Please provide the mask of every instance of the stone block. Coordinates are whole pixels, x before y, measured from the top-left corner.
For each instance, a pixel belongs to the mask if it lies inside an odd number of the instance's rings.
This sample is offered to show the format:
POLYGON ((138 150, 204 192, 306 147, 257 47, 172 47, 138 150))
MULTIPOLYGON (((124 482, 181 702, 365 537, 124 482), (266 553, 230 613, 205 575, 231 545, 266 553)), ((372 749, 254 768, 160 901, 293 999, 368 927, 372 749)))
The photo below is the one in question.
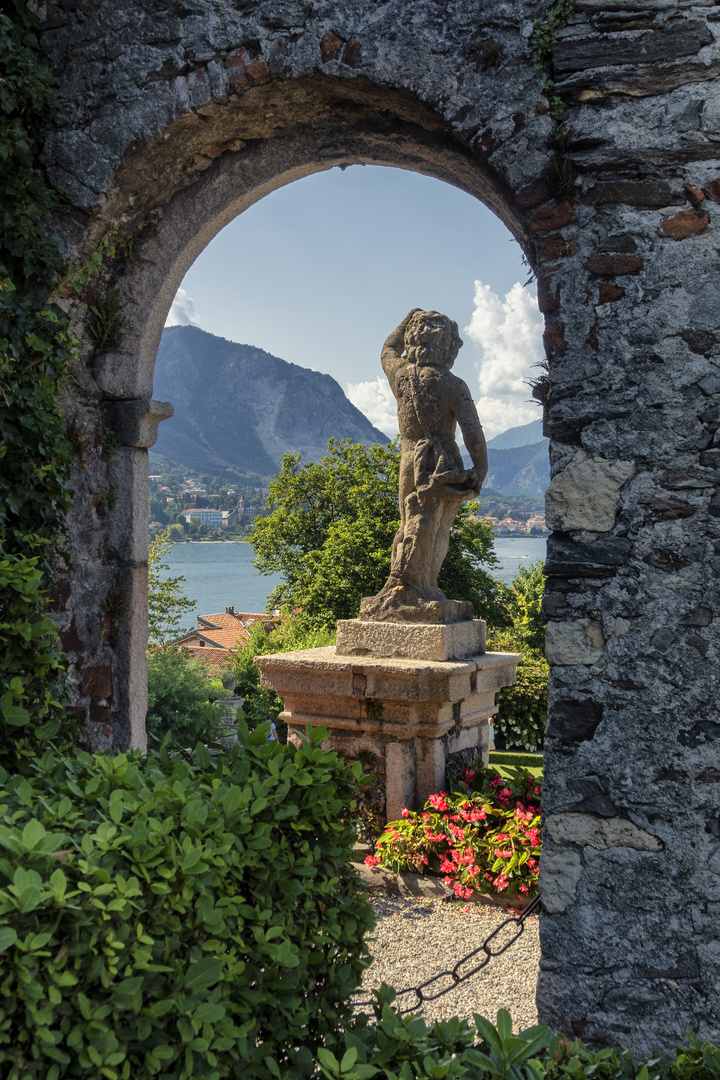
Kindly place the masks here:
POLYGON ((582 860, 578 852, 566 848, 556 849, 545 842, 540 859, 540 893, 544 910, 551 914, 564 912, 574 898, 577 886, 583 872, 582 860))
POLYGON ((635 825, 627 819, 616 817, 606 818, 588 814, 570 812, 550 815, 545 819, 545 828, 549 833, 551 839, 559 844, 576 844, 583 847, 587 846, 602 850, 615 847, 627 847, 639 851, 657 852, 663 850, 664 844, 658 837, 635 825))
POLYGON ((549 663, 554 665, 595 664, 600 658, 604 650, 604 641, 600 622, 590 619, 561 622, 548 622, 546 630, 546 657, 549 663))
POLYGON ((400 623, 376 622, 353 619, 339 621, 337 625, 337 655, 364 656, 383 658, 404 658, 443 661, 484 654, 486 625, 482 620, 445 624, 400 623))
POLYGON ((634 475, 636 467, 633 461, 608 461, 599 457, 589 457, 585 451, 579 451, 563 470, 554 476, 546 493, 546 519, 549 529, 565 531, 574 529, 599 532, 607 532, 613 528, 619 504, 619 492, 623 485, 634 475))

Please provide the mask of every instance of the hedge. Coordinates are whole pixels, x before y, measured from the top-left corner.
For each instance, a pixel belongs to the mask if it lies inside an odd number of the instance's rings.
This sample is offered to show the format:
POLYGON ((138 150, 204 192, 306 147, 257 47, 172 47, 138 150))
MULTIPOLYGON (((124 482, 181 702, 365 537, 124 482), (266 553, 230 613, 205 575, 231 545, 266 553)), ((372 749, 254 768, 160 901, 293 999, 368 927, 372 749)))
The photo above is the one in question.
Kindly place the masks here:
POLYGON ((334 753, 322 750, 323 729, 309 730, 309 741, 298 749, 267 742, 267 724, 255 733, 241 732, 241 748, 215 760, 199 745, 192 763, 161 751, 157 757, 91 755, 77 750, 64 760, 48 752, 26 777, 0 777, 4 790, 0 799, 0 1074, 7 1080, 59 1080, 64 1077, 112 1080, 262 1078, 311 1074, 315 1050, 350 1018, 349 998, 368 962, 364 938, 374 919, 350 863, 354 835, 349 816, 356 788, 351 772, 334 753))

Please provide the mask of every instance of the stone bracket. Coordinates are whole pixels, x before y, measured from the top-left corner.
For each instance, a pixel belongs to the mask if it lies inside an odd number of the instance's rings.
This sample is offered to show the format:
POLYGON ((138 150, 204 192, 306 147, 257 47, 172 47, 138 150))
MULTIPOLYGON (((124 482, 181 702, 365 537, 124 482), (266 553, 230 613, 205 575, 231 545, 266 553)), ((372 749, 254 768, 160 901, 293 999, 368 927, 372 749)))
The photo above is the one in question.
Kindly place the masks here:
POLYGON ((138 399, 113 401, 105 403, 105 413, 108 424, 118 436, 123 446, 139 448, 151 448, 158 438, 158 427, 160 422, 174 416, 174 407, 169 403, 146 398, 138 399))

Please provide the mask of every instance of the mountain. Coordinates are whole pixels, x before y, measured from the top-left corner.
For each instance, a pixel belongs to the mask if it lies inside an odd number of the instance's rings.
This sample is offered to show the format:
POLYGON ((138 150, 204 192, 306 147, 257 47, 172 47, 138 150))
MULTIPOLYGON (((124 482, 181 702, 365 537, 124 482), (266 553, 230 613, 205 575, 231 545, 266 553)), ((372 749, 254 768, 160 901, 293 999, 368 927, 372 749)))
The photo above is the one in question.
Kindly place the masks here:
POLYGON ((339 384, 331 377, 285 361, 253 346, 234 343, 192 326, 175 326, 164 329, 156 361, 153 397, 173 403, 175 415, 161 424, 154 451, 177 463, 211 471, 231 467, 266 476, 279 470, 283 453, 302 453, 304 460, 318 460, 326 451, 329 437, 346 438, 368 445, 390 441, 346 398, 339 384))
MULTIPOLYGON (((524 497, 534 501, 541 501, 550 482, 548 439, 542 435, 542 418, 527 424, 509 429, 487 442, 488 458, 488 473, 483 486, 484 490, 505 496, 524 497)), ((466 465, 470 464, 469 456, 464 454, 466 465)))
POLYGON ((487 442, 488 448, 495 450, 507 449, 539 444, 543 439, 543 422, 541 417, 529 423, 508 429, 487 442))
POLYGON ((493 449, 488 443, 488 473, 483 488, 507 496, 524 496, 532 500, 542 500, 544 493, 550 482, 548 443, 547 439, 534 444, 503 449, 493 449))

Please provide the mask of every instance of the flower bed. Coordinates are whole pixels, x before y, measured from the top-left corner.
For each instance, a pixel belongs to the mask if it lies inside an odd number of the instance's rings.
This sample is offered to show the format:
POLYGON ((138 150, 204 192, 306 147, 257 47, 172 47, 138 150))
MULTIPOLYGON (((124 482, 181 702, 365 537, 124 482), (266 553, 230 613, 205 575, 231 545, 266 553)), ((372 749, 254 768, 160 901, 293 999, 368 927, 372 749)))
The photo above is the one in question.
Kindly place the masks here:
POLYGON ((503 774, 491 767, 464 771, 464 783, 453 793, 440 792, 431 797, 420 812, 402 811, 402 820, 389 823, 377 842, 375 855, 368 856, 364 862, 371 867, 381 865, 396 872, 436 873, 442 875, 457 897, 468 899, 475 892, 527 899, 536 891, 541 840, 540 805, 541 781, 519 768, 503 774))

